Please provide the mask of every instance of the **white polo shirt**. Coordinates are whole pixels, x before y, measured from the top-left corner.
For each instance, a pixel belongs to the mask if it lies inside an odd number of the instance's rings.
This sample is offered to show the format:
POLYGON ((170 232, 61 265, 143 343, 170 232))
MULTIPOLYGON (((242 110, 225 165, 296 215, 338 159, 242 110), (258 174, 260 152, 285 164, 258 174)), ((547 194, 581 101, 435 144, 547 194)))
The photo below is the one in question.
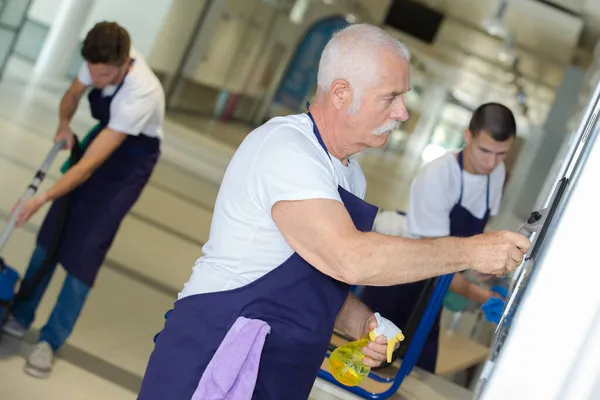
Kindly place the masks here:
MULTIPOLYGON (((411 187, 409 205, 407 213, 405 237, 439 237, 450 236, 450 212, 459 199, 461 184, 461 171, 455 153, 449 152, 428 164, 420 171, 413 181, 411 187)), ((476 175, 462 170, 463 188, 463 195, 461 204, 477 218, 483 218, 486 211, 487 175, 476 175)), ((491 216, 497 215, 500 207, 505 177, 505 166, 501 162, 490 174, 490 209, 491 216)))
MULTIPOLYGON (((108 127, 116 131, 136 136, 142 133, 151 137, 163 138, 163 124, 165 113, 165 97, 162 85, 159 80, 150 68, 141 53, 131 46, 130 57, 134 59, 133 66, 125 78, 123 85, 112 101, 110 107, 110 119, 108 127)), ((84 62, 79 71, 77 79, 86 86, 91 86, 92 82, 87 62, 84 62)), ((113 94, 118 86, 109 85, 103 89, 103 95, 108 96, 113 94)))
POLYGON ((314 135, 312 122, 306 113, 284 117, 276 117, 250 133, 238 148, 228 166, 217 197, 208 241, 203 248, 204 255, 197 260, 190 279, 179 294, 179 298, 196 294, 234 289, 245 285, 268 273, 288 259, 294 252, 273 221, 271 211, 275 202, 323 198, 342 202, 338 192, 338 185, 357 196, 364 199, 366 182, 363 172, 355 159, 351 158, 347 167, 334 157, 329 158, 314 135))

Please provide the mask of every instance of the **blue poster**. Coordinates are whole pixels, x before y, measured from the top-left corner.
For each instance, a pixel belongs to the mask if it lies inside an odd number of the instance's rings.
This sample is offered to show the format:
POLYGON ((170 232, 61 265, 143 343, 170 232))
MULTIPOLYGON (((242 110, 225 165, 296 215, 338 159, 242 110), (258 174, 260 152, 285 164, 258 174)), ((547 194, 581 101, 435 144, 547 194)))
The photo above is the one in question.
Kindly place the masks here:
POLYGON ((318 68, 321 54, 325 46, 333 34, 349 25, 345 18, 336 16, 322 20, 316 23, 310 28, 297 48, 277 91, 274 97, 274 102, 278 103, 283 106, 299 112, 304 109, 305 102, 311 91, 316 84, 318 68))

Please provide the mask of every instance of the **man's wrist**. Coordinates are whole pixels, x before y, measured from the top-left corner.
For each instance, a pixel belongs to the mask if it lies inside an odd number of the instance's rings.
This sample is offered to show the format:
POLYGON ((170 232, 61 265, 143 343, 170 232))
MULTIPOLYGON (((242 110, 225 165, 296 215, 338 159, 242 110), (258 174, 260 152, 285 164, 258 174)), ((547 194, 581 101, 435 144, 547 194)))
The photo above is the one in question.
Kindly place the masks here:
POLYGON ((469 283, 468 291, 469 293, 468 298, 473 301, 477 303, 483 304, 493 296, 493 293, 490 291, 473 283, 469 283))
POLYGON ((40 205, 43 205, 48 202, 49 199, 47 193, 45 192, 41 192, 43 193, 38 193, 36 196, 40 205))
POLYGON ((443 243, 443 248, 437 248, 433 251, 438 251, 443 250, 442 253, 446 254, 449 263, 447 264, 448 272, 460 272, 470 268, 472 268, 473 260, 473 253, 471 243, 468 238, 456 237, 447 236, 447 237, 433 239, 438 241, 439 244, 443 243))
POLYGON ((68 120, 61 120, 59 123, 59 130, 63 130, 70 129, 70 121, 68 120))
POLYGON ((362 323, 361 329, 357 338, 357 339, 362 337, 368 333, 369 329, 369 321, 371 317, 372 316, 369 316, 365 318, 362 323))

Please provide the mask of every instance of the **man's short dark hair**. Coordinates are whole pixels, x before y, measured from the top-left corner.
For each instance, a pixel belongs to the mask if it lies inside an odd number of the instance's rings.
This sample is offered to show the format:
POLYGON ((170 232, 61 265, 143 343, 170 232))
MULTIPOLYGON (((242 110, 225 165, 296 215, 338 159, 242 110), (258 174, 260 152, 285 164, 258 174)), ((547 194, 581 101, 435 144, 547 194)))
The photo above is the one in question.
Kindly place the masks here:
POLYGON ((104 21, 96 24, 88 33, 85 38, 81 52, 83 59, 92 64, 108 64, 116 66, 122 66, 128 59, 130 51, 131 41, 127 30, 122 27, 115 22, 108 22, 104 21))
POLYGON ((502 142, 516 136, 516 124, 514 116, 510 109, 503 105, 496 103, 486 103, 477 108, 473 114, 469 125, 469 129, 472 135, 476 136, 482 132, 488 133, 495 141, 502 142))

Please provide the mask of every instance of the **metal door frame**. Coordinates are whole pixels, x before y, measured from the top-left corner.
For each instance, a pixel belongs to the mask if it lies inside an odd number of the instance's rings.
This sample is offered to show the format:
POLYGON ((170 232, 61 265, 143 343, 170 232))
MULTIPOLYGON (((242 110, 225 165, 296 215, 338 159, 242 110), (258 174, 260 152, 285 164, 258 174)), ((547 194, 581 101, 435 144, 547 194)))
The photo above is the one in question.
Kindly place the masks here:
MULTIPOLYGON (((23 27, 27 19, 29 9, 30 9, 33 0, 24 0, 28 3, 23 13, 19 24, 16 28, 13 26, 8 25, 0 21, 0 28, 10 31, 14 32, 14 35, 5 58, 0 65, 0 80, 2 80, 4 76, 5 71, 8 61, 15 52, 16 44, 20 36, 23 27)), ((0 6, 0 16, 3 14, 9 2, 14 0, 5 0, 0 6)))

